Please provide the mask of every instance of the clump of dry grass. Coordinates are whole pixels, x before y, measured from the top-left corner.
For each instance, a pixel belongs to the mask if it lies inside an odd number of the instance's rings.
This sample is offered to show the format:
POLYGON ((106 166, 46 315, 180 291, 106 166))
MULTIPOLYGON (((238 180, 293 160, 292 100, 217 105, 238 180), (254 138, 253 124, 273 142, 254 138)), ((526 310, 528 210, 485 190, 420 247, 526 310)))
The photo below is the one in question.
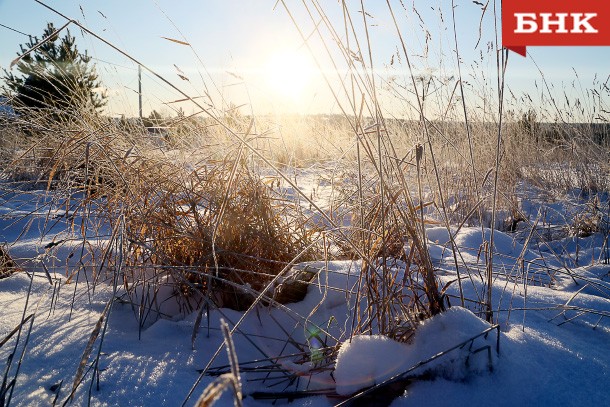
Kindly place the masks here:
MULTIPOLYGON (((383 186, 375 172, 370 176, 361 175, 356 185, 344 185, 341 193, 346 196, 343 201, 352 215, 350 228, 345 240, 338 239, 338 243, 346 257, 362 259, 360 294, 366 299, 366 307, 362 310, 354 310, 355 315, 363 315, 354 327, 353 333, 379 332, 400 341, 408 341, 421 321, 444 310, 446 303, 440 292, 432 263, 427 249, 424 225, 435 222, 423 214, 433 202, 414 203, 408 184, 418 181, 407 174, 409 166, 417 167, 415 154, 412 161, 402 162, 403 167, 395 167, 392 161, 382 162, 383 186)), ((359 165, 369 165, 363 159, 359 165)))
MULTIPOLYGON (((110 199, 110 205, 114 211, 120 210, 126 219, 126 234, 130 242, 128 253, 128 267, 136 268, 149 267, 157 273, 168 274, 175 283, 177 294, 182 294, 190 305, 190 300, 202 300, 195 293, 206 292, 217 306, 245 310, 255 297, 284 266, 311 244, 314 230, 309 229, 294 204, 283 199, 248 168, 247 159, 239 158, 203 163, 193 170, 186 170, 165 162, 156 162, 154 172, 141 168, 137 173, 141 180, 130 179, 128 194, 110 199)), ((315 251, 307 249, 302 259, 313 259, 315 251)))
POLYGON ((574 216, 570 224, 565 226, 569 236, 583 237, 587 237, 597 232, 602 232, 607 234, 609 229, 609 221, 608 216, 604 216, 603 208, 601 207, 599 198, 596 194, 592 199, 588 200, 578 212, 574 216))

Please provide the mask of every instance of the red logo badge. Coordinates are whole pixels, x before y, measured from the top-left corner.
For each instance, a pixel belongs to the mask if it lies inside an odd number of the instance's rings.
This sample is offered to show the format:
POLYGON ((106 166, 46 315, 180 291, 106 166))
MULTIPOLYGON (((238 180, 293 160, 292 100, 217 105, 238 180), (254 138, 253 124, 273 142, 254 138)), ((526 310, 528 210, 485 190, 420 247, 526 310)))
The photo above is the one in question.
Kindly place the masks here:
POLYGON ((525 56, 527 46, 610 46, 610 1, 606 0, 503 0, 502 5, 502 41, 504 47, 525 56))

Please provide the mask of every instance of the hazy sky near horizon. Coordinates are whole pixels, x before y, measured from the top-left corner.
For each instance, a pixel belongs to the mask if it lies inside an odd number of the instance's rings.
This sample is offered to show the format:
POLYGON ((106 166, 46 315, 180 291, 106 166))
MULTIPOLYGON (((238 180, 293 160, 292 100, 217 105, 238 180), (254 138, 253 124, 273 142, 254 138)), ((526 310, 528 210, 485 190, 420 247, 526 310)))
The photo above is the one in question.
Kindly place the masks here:
MULTIPOLYGON (((79 0, 44 0, 46 4, 77 21, 159 74, 202 103, 245 105, 241 110, 262 114, 278 112, 317 113, 341 113, 341 108, 328 89, 341 94, 341 79, 345 80, 347 70, 327 29, 310 1, 285 0, 285 4, 307 39, 306 45, 281 2, 274 8, 276 0, 79 0), (317 26, 322 31, 332 58, 327 55, 321 40, 313 30, 317 26), (309 4, 314 18, 310 19, 303 3, 309 4), (187 42, 188 46, 162 37, 187 42)), ((610 47, 530 47, 526 58, 510 53, 507 71, 507 84, 516 109, 523 106, 519 95, 527 91, 534 105, 542 103, 539 96, 548 86, 558 99, 565 93, 571 97, 585 99, 589 97, 588 89, 608 83, 610 72, 610 47), (540 69, 547 83, 543 85, 540 69)), ((413 71, 420 78, 433 78, 426 89, 429 94, 445 95, 436 99, 429 97, 431 110, 442 111, 447 100, 456 101, 454 95, 457 73, 451 1, 398 0, 391 3, 408 50, 413 71)), ((462 73, 469 102, 484 110, 493 108, 482 101, 493 97, 497 80, 493 4, 493 0, 483 17, 481 7, 470 0, 454 0, 462 73), (480 26, 481 40, 477 45, 480 26)), ((386 1, 364 1, 375 75, 385 109, 392 115, 400 116, 412 101, 408 95, 412 90, 408 68, 386 1)), ((72 24, 70 30, 81 50, 86 49, 93 58, 110 98, 108 112, 113 115, 137 115, 138 64, 72 24)), ((0 68, 8 69, 11 60, 16 57, 19 45, 28 41, 28 35, 41 36, 48 21, 60 27, 67 21, 33 0, 0 0, 0 68)), ((199 109, 191 104, 165 104, 183 97, 146 71, 143 75, 144 114, 148 115, 153 108, 170 114, 180 105, 188 114, 199 109)), ((364 59, 369 63, 360 1, 347 0, 346 4, 350 12, 364 59)), ((345 37, 340 1, 318 1, 342 42, 345 37)), ((350 49, 356 50, 355 38, 351 38, 350 49)))

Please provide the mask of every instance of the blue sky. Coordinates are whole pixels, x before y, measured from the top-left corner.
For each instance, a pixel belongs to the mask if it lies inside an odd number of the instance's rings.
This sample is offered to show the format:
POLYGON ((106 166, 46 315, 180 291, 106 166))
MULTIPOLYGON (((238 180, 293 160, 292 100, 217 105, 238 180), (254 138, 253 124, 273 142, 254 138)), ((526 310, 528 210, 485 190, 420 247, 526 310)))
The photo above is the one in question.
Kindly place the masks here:
MULTIPOLYGON (((319 40, 313 35, 307 38, 314 56, 310 54, 281 4, 273 11, 275 0, 114 0, 98 1, 46 0, 45 3, 79 22, 160 74, 192 96, 210 97, 215 105, 245 105, 243 109, 257 113, 284 112, 315 113, 340 112, 315 64, 316 59, 336 92, 341 78, 345 78, 344 65, 338 62, 340 73, 336 73, 319 40), (162 36, 189 42, 190 47, 166 40, 162 36), (188 81, 180 80, 179 74, 188 77, 188 81)), ((431 103, 430 109, 442 110, 453 88, 457 70, 450 1, 404 0, 391 1, 416 74, 434 78, 434 94, 446 95, 431 103)), ((516 97, 515 108, 520 108, 519 96, 526 91, 536 105, 543 87, 536 63, 559 101, 564 90, 573 98, 581 96, 593 85, 595 76, 603 84, 610 73, 610 47, 531 47, 527 59, 512 53, 509 58, 507 84, 516 97)), ((463 76, 470 105, 489 110, 482 101, 493 98, 496 72, 495 50, 488 47, 494 40, 494 21, 490 6, 482 19, 480 45, 475 49, 482 12, 480 7, 469 0, 456 0, 456 21, 463 76)), ((100 74, 111 98, 108 108, 110 114, 137 115, 137 64, 73 26, 71 31, 80 47, 94 57, 100 74)), ((410 81, 395 30, 385 2, 368 0, 365 4, 373 53, 373 62, 381 88, 393 86, 400 93, 402 83, 408 88, 410 81)), ((65 21, 33 0, 0 0, 0 24, 27 34, 40 36, 48 20, 60 27, 65 21)), ((171 114, 178 104, 164 104, 182 97, 145 72, 143 80, 144 115, 155 109, 171 114)), ((27 36, 0 26, 0 67, 6 69, 27 36)), ((285 4, 297 20, 300 28, 309 35, 315 28, 300 1, 286 0, 285 4)), ((402 110, 408 110, 409 98, 388 91, 381 96, 389 114, 400 116, 402 110)), ((343 28, 341 11, 337 1, 320 2, 335 29, 343 28)), ((358 12, 360 2, 349 0, 348 5, 362 43, 366 38, 362 25, 362 14, 358 12)), ((183 109, 188 113, 198 109, 183 103, 183 109)), ((340 61, 335 47, 331 54, 334 61, 340 61)))

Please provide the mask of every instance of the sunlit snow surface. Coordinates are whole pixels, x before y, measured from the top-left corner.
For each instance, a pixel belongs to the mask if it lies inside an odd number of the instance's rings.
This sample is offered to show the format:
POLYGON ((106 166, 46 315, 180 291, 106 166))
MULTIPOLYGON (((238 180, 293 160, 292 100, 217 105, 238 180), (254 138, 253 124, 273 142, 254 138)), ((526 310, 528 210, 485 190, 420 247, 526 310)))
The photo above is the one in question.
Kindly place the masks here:
MULTIPOLYGON (((495 243, 493 295, 495 315, 501 327, 500 356, 495 354, 495 332, 475 344, 479 347, 491 342, 493 371, 487 369, 487 353, 479 353, 466 365, 464 352, 450 353, 425 367, 433 371, 433 380, 414 381, 403 396, 394 401, 393 406, 526 405, 559 406, 610 405, 610 332, 609 265, 599 263, 603 239, 598 235, 576 239, 567 237, 522 248, 523 241, 496 230, 495 243), (524 285, 523 272, 536 276, 543 284, 524 285), (563 316, 556 307, 566 304, 594 313, 568 309, 563 316), (520 267, 521 257, 529 267, 520 267)), ((490 326, 471 311, 480 311, 471 303, 464 304, 472 310, 461 308, 449 233, 442 227, 428 230, 430 251, 442 285, 451 282, 448 289, 454 308, 424 323, 407 345, 376 336, 355 336, 350 340, 352 310, 361 264, 349 261, 312 263, 308 266, 323 269, 316 284, 310 286, 305 301, 289 305, 290 311, 262 307, 246 317, 234 338, 240 363, 298 352, 286 339, 288 334, 296 341, 307 345, 308 361, 287 358, 280 363, 285 371, 304 377, 321 362, 316 359, 324 345, 341 344, 335 372, 326 371, 298 382, 295 389, 334 389, 341 394, 349 394, 381 381, 465 340, 490 326)), ((36 273, 33 282, 25 272, 0 281, 0 342, 28 315, 35 314, 29 338, 24 330, 15 349, 15 335, 0 348, 0 371, 3 375, 9 356, 16 350, 8 377, 12 379, 19 368, 11 406, 51 405, 60 382, 59 405, 68 397, 85 347, 106 304, 114 298, 110 284, 98 284, 94 290, 84 277, 66 284, 66 272, 72 268, 81 233, 78 227, 66 236, 64 223, 41 238, 41 230, 49 231, 49 210, 56 221, 64 222, 66 211, 52 205, 40 211, 40 203, 47 199, 41 191, 30 203, 25 197, 17 208, 14 200, 2 202, 0 236, 23 268, 36 273), (39 264, 43 262, 61 284, 51 285, 39 264), (49 243, 65 240, 65 244, 49 247, 49 243), (26 340, 27 344, 20 366, 19 361, 26 340)), ((196 313, 151 321, 139 331, 132 305, 117 301, 113 302, 99 360, 99 382, 88 370, 74 397, 74 405, 116 406, 180 406, 202 370, 223 341, 219 329, 220 317, 233 326, 244 314, 224 309, 205 314, 193 349, 191 342, 196 313)), ((485 263, 480 248, 484 240, 481 228, 462 227, 453 238, 462 255, 457 259, 465 297, 475 299, 483 291, 479 270, 485 263)), ((255 391, 282 391, 286 384, 268 388, 261 379, 265 374, 243 371, 244 405, 272 405, 248 396, 255 391)), ((292 405, 333 405, 338 399, 319 396, 295 400, 292 405)), ((215 378, 205 376, 187 405, 192 405, 207 384, 215 378)), ((108 238, 102 226, 96 227, 94 238, 101 242, 108 238)), ((99 352, 99 337, 86 364, 88 369, 99 352)), ((234 405, 228 392, 218 401, 221 406, 234 405)), ((228 364, 224 349, 212 366, 228 364)), ((330 188, 318 186, 318 195, 330 188)))
MULTIPOLYGON (((453 308, 424 322, 409 344, 399 343, 381 335, 364 335, 356 336, 342 345, 338 355, 335 372, 335 377, 338 394, 349 395, 370 386, 378 384, 415 366, 421 361, 425 361, 442 352, 446 351, 486 330, 490 326, 468 310, 460 307, 453 308)), ((441 376, 463 381, 471 372, 480 372, 480 367, 466 366, 465 361, 469 353, 466 348, 447 355, 421 367, 419 373, 432 369, 438 371, 441 376)), ((483 338, 482 342, 491 341, 488 345, 493 346, 492 338, 488 336, 487 341, 483 338)))

